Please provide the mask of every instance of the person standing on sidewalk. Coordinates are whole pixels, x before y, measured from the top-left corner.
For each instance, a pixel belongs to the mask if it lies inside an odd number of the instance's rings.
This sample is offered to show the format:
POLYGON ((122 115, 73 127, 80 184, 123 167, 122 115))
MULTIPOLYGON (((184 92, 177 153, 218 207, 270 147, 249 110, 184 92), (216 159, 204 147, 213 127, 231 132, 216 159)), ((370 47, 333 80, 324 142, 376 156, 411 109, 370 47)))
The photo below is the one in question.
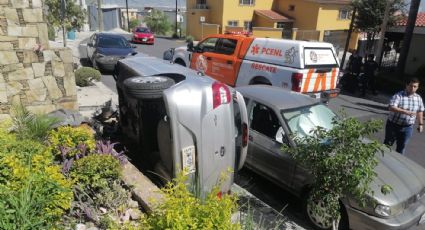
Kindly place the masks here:
POLYGON ((413 127, 417 118, 418 122, 418 127, 417 129, 420 134, 423 130, 423 118, 424 106, 422 98, 416 93, 419 87, 419 80, 416 78, 412 78, 407 82, 405 90, 396 93, 390 100, 389 109, 390 112, 386 123, 384 144, 391 147, 396 140, 396 152, 403 154, 407 143, 412 135, 413 127))
POLYGON ((365 63, 364 64, 364 74, 362 88, 362 96, 364 96, 366 95, 367 87, 369 86, 372 91, 373 94, 376 95, 376 84, 375 73, 379 67, 377 62, 374 59, 374 54, 369 54, 365 63))

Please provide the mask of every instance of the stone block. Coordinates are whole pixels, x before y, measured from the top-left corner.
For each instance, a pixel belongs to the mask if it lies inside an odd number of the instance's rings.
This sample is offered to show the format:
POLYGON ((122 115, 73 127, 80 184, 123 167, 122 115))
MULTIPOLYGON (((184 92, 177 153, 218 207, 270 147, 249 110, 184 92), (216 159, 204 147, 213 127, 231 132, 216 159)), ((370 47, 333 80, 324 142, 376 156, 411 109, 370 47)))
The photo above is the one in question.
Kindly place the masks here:
POLYGON ((32 4, 33 8, 41 8, 42 6, 42 1, 40 0, 32 0, 32 4))
POLYGON ((29 1, 27 0, 12 0, 12 7, 15 8, 28 8, 29 6, 29 1))
POLYGON ((35 9, 22 9, 23 18, 26 23, 30 23, 43 22, 42 8, 37 8, 35 9))
POLYGON ((8 26, 15 25, 19 25, 19 18, 16 9, 10 8, 5 8, 4 10, 5 16, 7 20, 8 26))
POLYGON ((4 83, 5 81, 2 73, 0 73, 0 83, 4 83))
POLYGON ((77 111, 79 110, 78 103, 75 101, 68 101, 64 102, 61 102, 57 103, 57 109, 65 109, 70 110, 77 111))
POLYGON ((70 49, 64 49, 66 50, 61 50, 60 49, 59 54, 61 58, 64 63, 73 63, 73 58, 72 53, 70 49))
POLYGON ((44 76, 45 70, 45 63, 32 63, 32 66, 35 77, 40 77, 44 76))
POLYGON ((27 109, 31 112, 35 114, 46 114, 51 112, 57 109, 56 108, 54 105, 35 105, 33 106, 26 106, 27 109))
POLYGON ((63 79, 64 79, 64 85, 66 96, 73 96, 77 95, 76 85, 75 81, 75 77, 74 74, 68 74, 70 75, 66 75, 63 79))
POLYGON ((16 41, 19 39, 15 36, 4 36, 0 35, 0 42, 11 42, 16 41))
POLYGON ((23 63, 19 63, 15 64, 11 64, 2 66, 0 66, 0 72, 10 72, 22 69, 24 68, 23 65, 23 63))
POLYGON ((29 37, 27 38, 18 38, 18 45, 19 49, 29 49, 33 50, 37 43, 36 40, 36 38, 29 37))
POLYGON ((22 31, 22 27, 18 26, 8 26, 7 29, 7 35, 10 36, 21 36, 23 35, 22 31))
POLYGON ((20 105, 22 104, 21 97, 19 94, 17 95, 15 95, 11 97, 10 104, 15 105, 20 105))
POLYGON ((24 56, 23 63, 31 63, 38 62, 38 57, 34 51, 26 50, 28 51, 24 51, 23 54, 24 56))
POLYGON ((49 45, 48 32, 47 24, 45 23, 39 23, 37 24, 38 32, 39 42, 44 48, 45 49, 49 49, 49 45))
POLYGON ((44 60, 45 62, 52 61, 61 61, 61 59, 57 56, 53 50, 44 50, 43 52, 44 60))
POLYGON ((0 42, 0 48, 1 52, 3 50, 9 50, 9 51, 13 49, 13 44, 9 42, 0 42))
POLYGON ((8 102, 7 95, 7 90, 6 83, 0 83, 0 103, 6 103, 8 102))
POLYGON ((38 78, 37 79, 33 79, 28 81, 29 88, 30 90, 25 92, 28 102, 31 103, 35 101, 40 101, 42 102, 46 100, 47 94, 47 90, 42 80, 43 79, 38 78))
POLYGON ((28 37, 38 37, 39 35, 38 31, 38 27, 35 25, 27 25, 24 27, 22 27, 22 35, 28 37))
POLYGON ((8 5, 9 1, 10 0, 0 0, 0 5, 8 5))
POLYGON ((7 96, 13 96, 19 94, 23 88, 22 84, 16 81, 12 81, 7 83, 6 88, 7 96))
POLYGON ((43 76, 41 78, 47 88, 49 95, 51 99, 57 99, 62 97, 63 96, 61 91, 58 86, 56 80, 53 76, 43 76))
MULTIPOLYGON (((0 114, 0 121, 4 121, 11 120, 11 118, 10 114, 0 114)), ((0 1, 1 3, 1 0, 0 1)))
POLYGON ((18 56, 17 58, 16 52, 12 51, 1 51, 0 54, 0 65, 5 65, 19 63, 18 56))
POLYGON ((34 79, 34 73, 32 68, 25 68, 23 69, 19 69, 15 71, 9 73, 8 75, 9 81, 13 81, 26 80, 34 79))
POLYGON ((56 77, 61 77, 65 76, 64 62, 63 64, 63 62, 53 61, 51 62, 52 66, 53 75, 56 77))

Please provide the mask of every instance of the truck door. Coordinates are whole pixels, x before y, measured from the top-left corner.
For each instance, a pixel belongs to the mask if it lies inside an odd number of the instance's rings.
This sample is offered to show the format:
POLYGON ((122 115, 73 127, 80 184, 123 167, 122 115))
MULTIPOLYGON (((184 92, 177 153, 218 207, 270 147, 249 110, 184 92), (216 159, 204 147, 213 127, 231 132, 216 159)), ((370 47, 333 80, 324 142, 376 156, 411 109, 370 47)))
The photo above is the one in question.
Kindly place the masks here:
POLYGON ((209 76, 211 76, 211 61, 212 57, 211 56, 215 50, 218 39, 219 38, 211 37, 213 38, 208 38, 202 41, 195 47, 195 51, 193 52, 190 67, 191 68, 198 71, 203 73, 209 76))
POLYGON ((211 67, 210 76, 228 85, 234 86, 236 82, 236 78, 241 62, 237 57, 235 53, 236 48, 239 40, 234 39, 224 38, 220 38, 217 43, 215 51, 210 55, 211 59, 209 60, 211 63, 211 67))

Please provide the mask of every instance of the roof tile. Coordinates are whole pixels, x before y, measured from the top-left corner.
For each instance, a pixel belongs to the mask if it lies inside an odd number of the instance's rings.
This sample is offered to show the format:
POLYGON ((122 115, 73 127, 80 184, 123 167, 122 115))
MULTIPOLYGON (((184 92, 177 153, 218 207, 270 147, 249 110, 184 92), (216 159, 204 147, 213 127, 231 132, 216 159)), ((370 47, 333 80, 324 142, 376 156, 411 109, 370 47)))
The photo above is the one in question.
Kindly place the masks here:
MULTIPOLYGON (((419 12, 417 15, 417 17, 415 25, 417 27, 425 27, 425 12, 419 12)), ((406 26, 407 24, 407 19, 409 18, 405 17, 401 19, 397 24, 399 26, 406 26)))
POLYGON ((282 21, 289 22, 294 20, 281 14, 272 10, 255 10, 255 14, 256 13, 263 16, 268 18, 272 20, 282 21))

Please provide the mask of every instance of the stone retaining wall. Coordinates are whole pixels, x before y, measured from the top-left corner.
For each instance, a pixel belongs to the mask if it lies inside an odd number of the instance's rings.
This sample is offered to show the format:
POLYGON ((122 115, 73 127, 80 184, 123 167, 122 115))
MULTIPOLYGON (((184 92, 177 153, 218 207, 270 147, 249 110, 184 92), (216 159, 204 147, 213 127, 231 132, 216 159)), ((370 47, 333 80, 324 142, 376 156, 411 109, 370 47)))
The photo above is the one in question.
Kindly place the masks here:
POLYGON ((43 15, 42 0, 0 0, 0 112, 0 119, 4 118, 9 116, 12 106, 16 104, 22 104, 31 111, 35 113, 47 113, 57 109, 64 108, 72 110, 78 110, 73 60, 71 50, 67 48, 57 49, 49 49, 47 24, 44 20, 43 15))

